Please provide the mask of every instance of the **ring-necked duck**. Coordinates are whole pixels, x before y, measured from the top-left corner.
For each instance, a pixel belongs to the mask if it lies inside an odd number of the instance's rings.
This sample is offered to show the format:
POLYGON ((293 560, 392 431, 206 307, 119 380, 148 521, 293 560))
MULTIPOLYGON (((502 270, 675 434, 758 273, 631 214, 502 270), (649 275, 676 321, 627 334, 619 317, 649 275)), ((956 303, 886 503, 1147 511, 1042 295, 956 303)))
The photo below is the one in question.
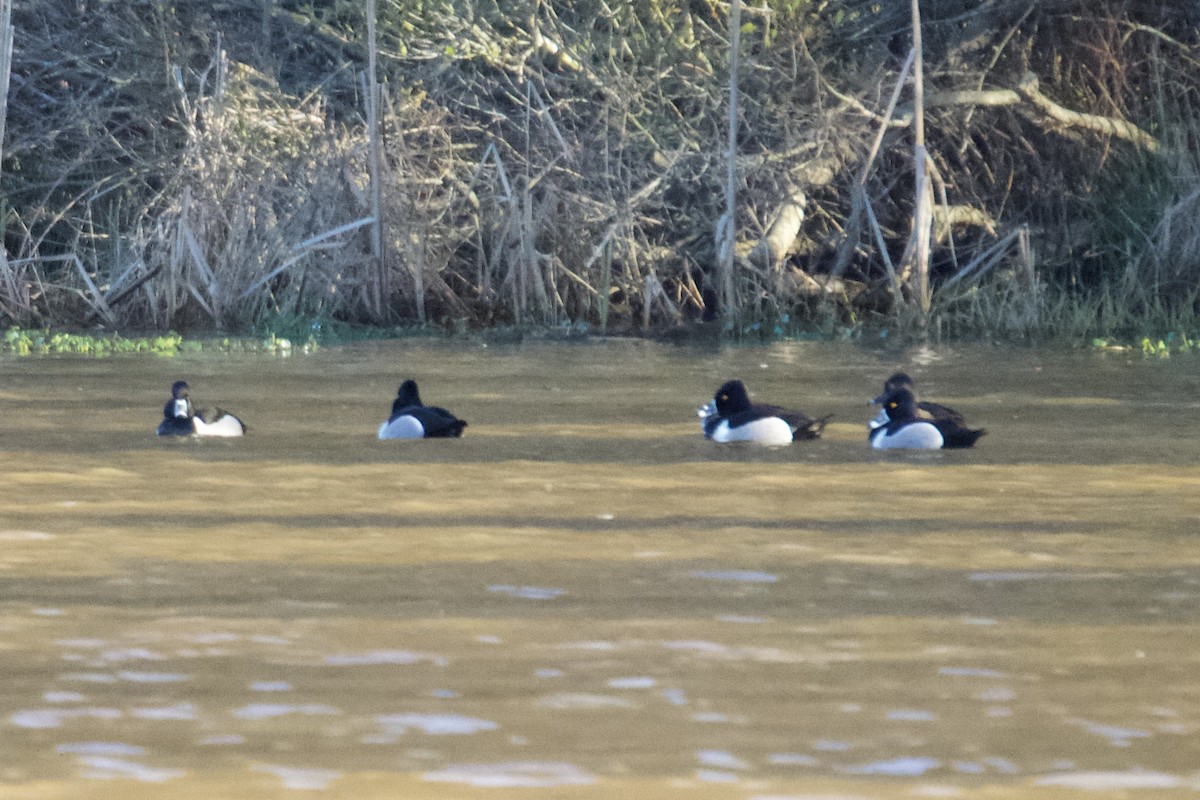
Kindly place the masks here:
POLYGON ((889 392, 882 400, 883 410, 889 420, 884 424, 873 427, 869 434, 870 445, 876 449, 934 449, 971 447, 985 430, 966 428, 952 418, 933 418, 921 416, 914 393, 906 387, 901 386, 889 392))
POLYGON ((217 408, 211 421, 205 420, 202 412, 197 411, 191 403, 188 384, 184 381, 176 381, 171 388, 172 398, 164 405, 163 418, 157 429, 158 436, 182 436, 195 435, 202 436, 235 437, 244 435, 246 427, 242 421, 233 415, 217 408))
POLYGON ((459 419, 446 409, 440 407, 424 405, 421 401, 416 381, 408 379, 401 384, 390 415, 387 421, 380 425, 378 439, 400 439, 460 437, 467 424, 465 420, 459 419))
POLYGON ((745 441, 768 445, 784 445, 796 440, 814 439, 819 437, 829 417, 814 419, 801 412, 772 405, 752 403, 745 386, 740 380, 730 380, 717 390, 713 400, 698 410, 705 437, 718 442, 745 441))
MULTIPOLYGON (((930 420, 950 420, 960 425, 966 425, 963 415, 950 407, 934 402, 917 400, 915 407, 918 418, 930 420)), ((916 397, 916 388, 913 380, 907 373, 897 372, 885 381, 882 393, 871 401, 874 405, 883 405, 890 393, 897 389, 902 388, 908 389, 916 397)), ((889 420, 886 410, 881 408, 879 414, 868 423, 873 428, 886 424, 889 420)))

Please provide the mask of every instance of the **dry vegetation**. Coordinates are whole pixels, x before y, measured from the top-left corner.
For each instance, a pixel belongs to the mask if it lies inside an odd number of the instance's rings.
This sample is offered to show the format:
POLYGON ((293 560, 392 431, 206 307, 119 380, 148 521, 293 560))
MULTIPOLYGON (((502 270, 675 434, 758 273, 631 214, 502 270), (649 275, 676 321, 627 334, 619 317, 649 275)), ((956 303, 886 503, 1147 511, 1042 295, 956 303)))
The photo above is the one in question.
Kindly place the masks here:
MULTIPOLYGON (((602 0, 378 0, 377 138, 371 129, 367 0, 314 3, 268 0, 168 3, 163 0, 16 0, 14 52, 1 185, 7 258, 0 263, 0 321, 129 329, 246 329, 294 320, 463 326, 584 324, 609 330, 661 329, 720 314, 737 326, 812 327, 912 321, 913 106, 903 70, 912 40, 908 3, 769 1, 743 7, 734 303, 718 310, 716 232, 724 209, 728 5, 707 0, 607 3, 602 0)), ((1178 2, 929 0, 923 4, 925 131, 934 189, 933 315, 949 332, 1025 336, 1192 324, 1200 279, 1200 163, 1194 138, 1200 109, 1200 10, 1178 2)))

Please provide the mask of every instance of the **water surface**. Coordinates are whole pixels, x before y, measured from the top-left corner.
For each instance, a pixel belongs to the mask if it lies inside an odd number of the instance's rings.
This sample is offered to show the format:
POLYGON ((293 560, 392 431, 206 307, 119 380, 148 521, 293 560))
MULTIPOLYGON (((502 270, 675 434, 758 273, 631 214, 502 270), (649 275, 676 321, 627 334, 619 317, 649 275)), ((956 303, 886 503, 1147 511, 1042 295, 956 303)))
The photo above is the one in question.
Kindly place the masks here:
POLYGON ((901 354, 837 343, 709 350, 613 341, 499 346, 406 342, 337 347, 290 359, 262 356, 0 360, 0 798, 82 798, 784 798, 1188 796, 1200 789, 1200 479, 1193 431, 1200 391, 1195 360, 1154 361, 1108 354, 955 348, 901 354), (973 451, 877 455, 865 446, 867 401, 896 367, 911 372, 927 395, 957 407, 990 432, 973 451), (780 449, 712 445, 700 436, 695 410, 725 378, 741 376, 757 398, 836 416, 822 440, 780 449), (447 406, 471 422, 461 441, 377 442, 373 436, 401 379, 418 379, 425 401, 447 406), (200 406, 223 405, 251 424, 244 441, 161 441, 152 434, 171 381, 186 377, 200 406))

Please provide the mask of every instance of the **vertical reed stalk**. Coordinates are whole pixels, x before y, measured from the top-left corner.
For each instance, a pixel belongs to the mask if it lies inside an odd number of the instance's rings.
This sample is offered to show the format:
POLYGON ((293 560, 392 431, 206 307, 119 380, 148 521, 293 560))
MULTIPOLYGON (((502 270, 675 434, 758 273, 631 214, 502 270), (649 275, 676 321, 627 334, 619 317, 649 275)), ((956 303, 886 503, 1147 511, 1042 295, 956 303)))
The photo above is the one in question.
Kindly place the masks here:
POLYGON ((728 112, 726 195, 726 208, 723 223, 718 230, 718 250, 721 260, 724 312, 726 319, 732 321, 736 312, 736 300, 734 274, 736 230, 736 186, 737 170, 736 165, 738 114, 738 72, 740 57, 740 27, 741 5, 740 0, 732 0, 730 8, 730 82, 728 112))
POLYGON ((915 202, 913 217, 913 226, 916 292, 918 304, 923 318, 927 318, 931 304, 928 269, 932 223, 932 188, 929 180, 928 157, 925 145, 923 113, 924 112, 922 39, 919 0, 911 0, 912 16, 914 63, 913 71, 914 83, 914 144, 915 202))
MULTIPOLYGON (((0 168, 2 168, 12 61, 12 51, 14 38, 11 18, 12 10, 12 0, 0 0, 0 168)), ((5 284, 11 287, 9 292, 12 296, 4 299, 11 301, 16 300, 17 290, 17 283, 11 273, 6 246, 3 241, 3 227, 0 223, 0 273, 3 277, 5 284)))
POLYGON ((371 230, 371 246, 376 265, 375 305, 374 312, 378 320, 383 318, 383 304, 388 295, 388 285, 383 248, 383 237, 381 207, 382 158, 379 131, 379 108, 380 94, 377 69, 376 0, 367 0, 368 56, 368 94, 367 101, 371 214, 375 218, 371 230))

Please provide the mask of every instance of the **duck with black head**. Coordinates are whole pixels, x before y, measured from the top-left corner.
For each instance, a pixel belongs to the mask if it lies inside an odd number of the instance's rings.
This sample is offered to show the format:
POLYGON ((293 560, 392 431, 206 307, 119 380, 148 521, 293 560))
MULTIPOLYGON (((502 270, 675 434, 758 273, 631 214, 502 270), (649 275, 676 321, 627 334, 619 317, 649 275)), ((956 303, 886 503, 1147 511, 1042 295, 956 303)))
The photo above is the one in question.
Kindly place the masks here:
POLYGON ((869 433, 869 442, 874 449, 937 449, 970 447, 986 432, 981 429, 971 429, 950 418, 933 418, 926 413, 922 414, 914 394, 908 387, 902 386, 892 389, 882 400, 883 410, 889 420, 885 424, 872 427, 869 433))
POLYGON ((905 373, 897 372, 885 381, 883 393, 874 399, 871 403, 882 406, 879 414, 867 424, 871 430, 888 424, 891 418, 886 407, 887 400, 897 389, 906 389, 913 396, 913 411, 918 419, 931 422, 943 436, 945 448, 968 448, 973 446, 979 438, 986 434, 986 429, 973 429, 968 426, 963 415, 955 409, 940 403, 919 400, 913 379, 905 373))
POLYGON ((408 378, 400 386, 389 417, 380 427, 378 433, 380 439, 459 438, 468 423, 441 407, 424 405, 420 399, 417 382, 408 378))
POLYGON ((726 382, 717 391, 712 400, 698 410, 705 438, 721 443, 741 441, 773 446, 785 445, 797 440, 811 440, 819 437, 831 415, 818 419, 811 418, 803 412, 767 404, 753 403, 743 382, 735 379, 726 382))
POLYGON ((157 436, 191 436, 236 437, 243 436, 246 430, 244 423, 235 416, 219 408, 215 409, 211 421, 205 419, 204 413, 195 409, 190 398, 190 388, 185 381, 175 381, 171 388, 171 399, 164 405, 163 418, 157 429, 157 436))

